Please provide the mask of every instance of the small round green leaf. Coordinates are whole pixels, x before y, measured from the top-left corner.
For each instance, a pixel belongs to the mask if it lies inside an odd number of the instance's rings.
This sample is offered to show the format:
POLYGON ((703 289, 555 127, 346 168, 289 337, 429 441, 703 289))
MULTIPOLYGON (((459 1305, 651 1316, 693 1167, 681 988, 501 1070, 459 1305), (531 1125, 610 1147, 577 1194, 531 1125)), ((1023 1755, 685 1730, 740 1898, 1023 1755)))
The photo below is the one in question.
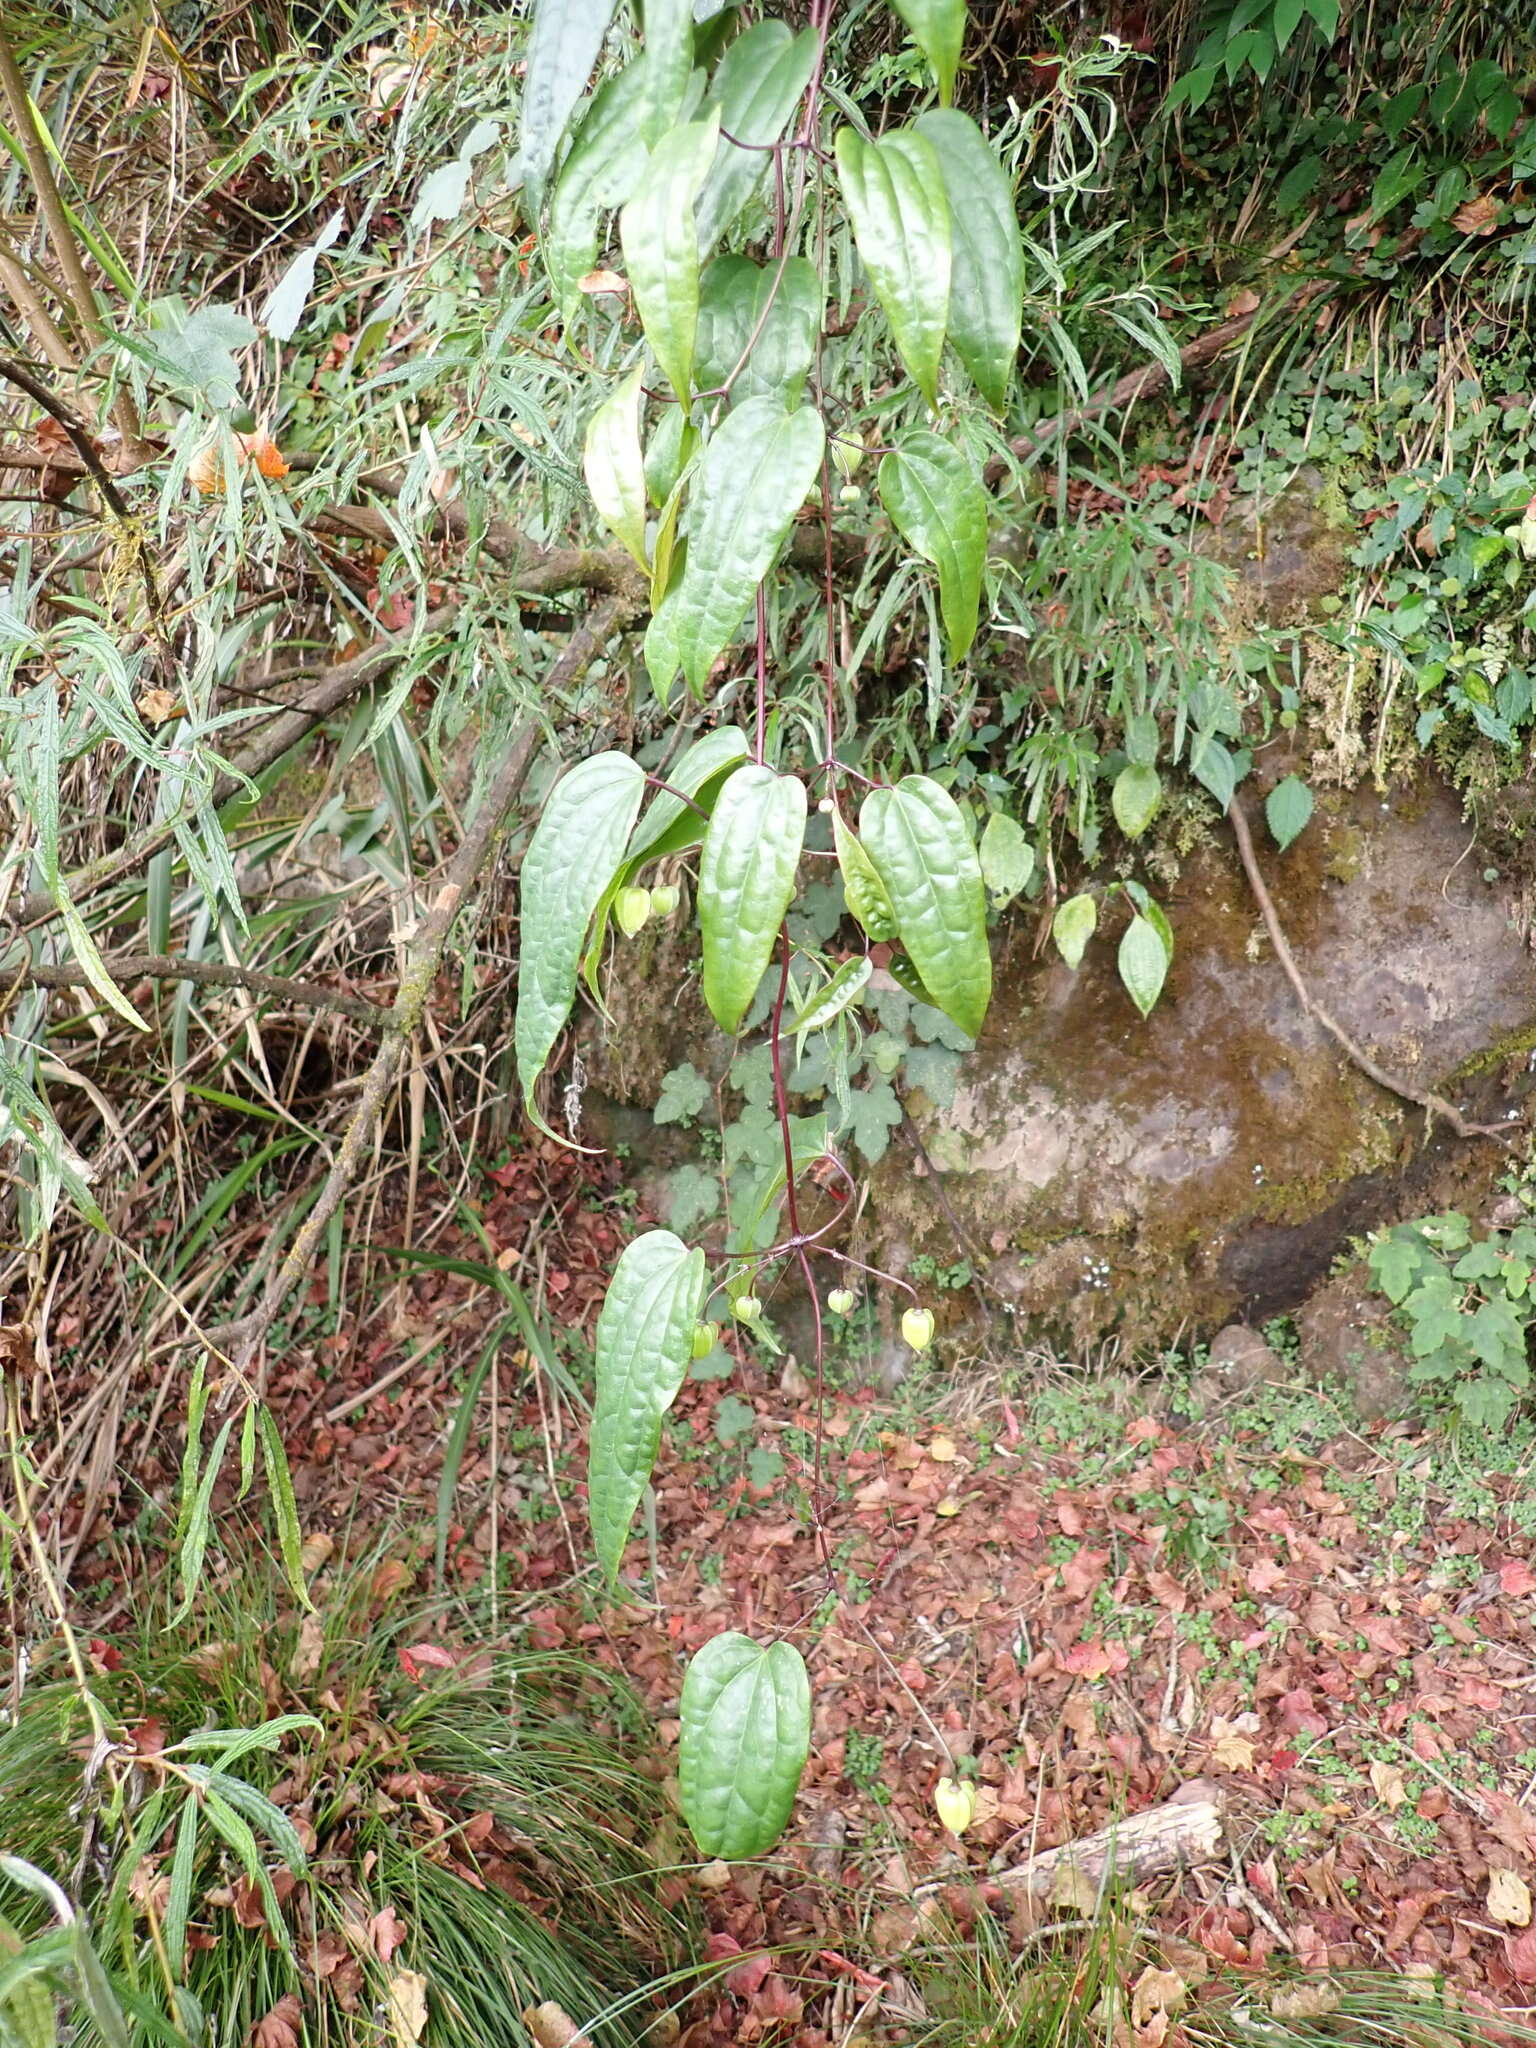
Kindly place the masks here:
POLYGON ((1313 795, 1308 785, 1293 774, 1278 782, 1266 798, 1265 813, 1270 832, 1279 850, 1283 852, 1294 842, 1310 820, 1314 807, 1313 795))
POLYGON ((733 1861, 758 1856, 773 1846, 787 1823, 809 1751, 811 1727, 810 1686, 802 1657, 783 1641, 764 1649, 737 1631, 713 1637, 690 1661, 682 1692, 679 1776, 683 1813, 702 1856, 733 1861))
POLYGON ((1074 896, 1061 904, 1056 911, 1052 923, 1052 936, 1057 948, 1068 967, 1074 970, 1079 966, 1089 940, 1096 929, 1098 914, 1097 901, 1091 894, 1085 892, 1074 896))
POLYGON ((1111 805, 1116 822, 1127 837, 1136 838, 1145 830, 1158 809, 1162 795, 1161 780, 1154 768, 1130 764, 1120 771, 1112 790, 1111 805))
POLYGON ((794 890, 808 810, 804 783, 755 763, 738 768, 723 786, 704 838, 699 873, 698 906, 703 942, 703 991, 712 1015, 726 1032, 736 1032, 769 962, 794 890))
POLYGON ((1122 982, 1142 1016, 1146 1018, 1157 1001, 1165 980, 1169 957, 1163 937, 1152 922, 1138 913, 1132 920, 1121 940, 1118 955, 1118 968, 1122 982))
POLYGON ((983 878, 995 909, 1001 909, 1027 886, 1034 872, 1035 854, 1023 829, 1015 819, 1003 812, 994 812, 988 819, 980 840, 979 855, 983 878))

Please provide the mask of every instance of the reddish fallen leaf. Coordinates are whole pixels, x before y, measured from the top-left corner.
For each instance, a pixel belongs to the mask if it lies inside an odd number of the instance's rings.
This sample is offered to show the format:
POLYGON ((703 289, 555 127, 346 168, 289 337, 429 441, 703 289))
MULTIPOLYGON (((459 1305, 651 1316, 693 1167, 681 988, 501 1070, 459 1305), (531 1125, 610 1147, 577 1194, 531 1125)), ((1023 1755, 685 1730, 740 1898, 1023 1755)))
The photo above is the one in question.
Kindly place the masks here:
POLYGON ((833 1970, 850 1978, 862 1988, 869 1992, 884 1991, 886 1987, 883 1979, 857 1965, 836 1951, 824 1950, 819 1952, 819 1960, 833 1970))
POLYGON ((1523 1985, 1536 1984, 1536 1923, 1517 1934, 1506 1936, 1503 1944, 1505 1956, 1516 1981, 1523 1985))
POLYGON ((368 1920, 368 1936, 381 1962, 387 1965, 404 1942, 407 1934, 406 1924, 400 1919, 392 1904, 388 1904, 368 1920))
POLYGON ((252 2028, 248 2040, 249 2048, 298 2048, 302 2023, 302 2006, 296 1994, 287 1994, 252 2028))
POLYGON ((1507 1597, 1523 1597, 1536 1591, 1536 1574, 1524 1558, 1510 1558, 1501 1563, 1498 1570, 1501 1592, 1507 1597))

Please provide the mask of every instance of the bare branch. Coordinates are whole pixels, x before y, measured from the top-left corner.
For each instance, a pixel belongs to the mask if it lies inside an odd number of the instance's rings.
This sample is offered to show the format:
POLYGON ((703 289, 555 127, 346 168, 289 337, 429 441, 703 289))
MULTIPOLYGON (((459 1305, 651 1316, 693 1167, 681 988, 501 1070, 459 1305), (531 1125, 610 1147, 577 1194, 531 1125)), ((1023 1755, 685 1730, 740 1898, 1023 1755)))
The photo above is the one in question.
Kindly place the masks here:
MULTIPOLYGON (((145 979, 176 980, 206 987, 234 987, 273 997, 280 1002, 344 1014, 380 1029, 388 1027, 394 1014, 389 1008, 317 983, 275 975, 233 963, 197 961, 169 956, 127 955, 106 958, 104 964, 112 979, 122 985, 145 979)), ((0 968, 0 979, 57 990, 91 986, 91 978, 79 966, 30 964, 0 968)))

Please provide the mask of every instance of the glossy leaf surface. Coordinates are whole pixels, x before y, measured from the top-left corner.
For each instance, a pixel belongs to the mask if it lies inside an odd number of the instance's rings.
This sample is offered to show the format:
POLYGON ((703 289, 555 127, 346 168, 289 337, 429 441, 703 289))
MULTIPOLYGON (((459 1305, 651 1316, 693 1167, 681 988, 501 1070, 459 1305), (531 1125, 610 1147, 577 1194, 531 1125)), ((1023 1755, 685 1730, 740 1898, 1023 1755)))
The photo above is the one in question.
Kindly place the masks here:
POLYGON ((514 1032, 517 1068, 527 1107, 534 1116, 533 1090, 574 1002, 577 969, 591 916, 619 869, 644 791, 644 772, 626 755, 607 751, 578 764, 552 790, 525 854, 520 877, 520 941, 518 995, 514 1032))
POLYGON ((697 202, 699 248, 707 252, 735 221, 769 172, 771 146, 780 140, 808 83, 815 65, 817 38, 809 27, 796 34, 781 20, 758 21, 735 39, 720 60, 710 93, 711 103, 718 106, 723 134, 720 151, 697 202))
POLYGON ((686 405, 691 397, 699 294, 699 254, 693 207, 718 146, 718 113, 711 110, 704 119, 674 128, 651 153, 636 191, 620 215, 620 237, 633 298, 651 351, 680 402, 686 405))
POLYGON ((525 183, 536 206, 572 112, 586 87, 614 11, 614 0, 541 0, 535 11, 528 51, 521 112, 521 156, 525 183))
POLYGON ((703 941, 703 990, 709 1009, 724 1031, 736 1032, 769 962, 794 890, 808 812, 804 783, 755 763, 737 769, 722 789, 705 835, 699 873, 698 904, 703 941))
POLYGON ((631 1241, 621 1256, 600 1312, 595 1339, 596 1395, 589 1437, 589 1516, 597 1556, 610 1586, 617 1577, 633 1516, 653 1469, 664 1417, 684 1379, 691 1358, 694 1331, 703 1303, 706 1276, 703 1250, 691 1250, 669 1231, 653 1230, 631 1241))
POLYGON ((966 0, 892 0, 892 4, 934 71, 942 107, 948 108, 952 100, 954 83, 959 64, 967 16, 966 0))
POLYGON ((948 320, 951 280, 951 223, 939 159, 930 141, 912 130, 898 131, 877 142, 867 142, 849 127, 839 130, 834 148, 842 188, 860 256, 888 321, 901 359, 931 405, 937 405, 938 374, 948 320))
POLYGON ((584 475, 598 514, 643 570, 650 570, 646 550, 647 495, 639 418, 643 401, 643 370, 638 364, 593 415, 585 436, 584 475))
POLYGON ((879 470, 879 494, 899 531, 918 554, 937 567, 941 609, 950 660, 959 661, 970 648, 977 628, 987 541, 987 501, 981 478, 969 460, 953 445, 925 429, 906 434, 895 449, 883 458, 879 470))
POLYGON ((763 1648, 741 1633, 729 1632, 712 1638, 690 1661, 682 1692, 679 1779, 683 1813, 702 1856, 733 1861, 761 1855, 776 1842, 787 1823, 809 1751, 812 1719, 809 1682, 801 1654, 785 1641, 763 1648))
POLYGON ((995 409, 1003 409, 1018 356, 1025 285, 1024 254, 1013 187, 995 153, 969 115, 948 109, 926 111, 913 125, 936 150, 951 218, 952 262, 947 332, 949 341, 979 391, 995 409))
POLYGON ((760 583, 777 558, 798 509, 819 473, 824 437, 819 413, 807 406, 788 415, 774 398, 753 398, 736 407, 719 426, 704 451, 692 481, 687 561, 682 575, 653 616, 646 638, 646 662, 658 694, 665 698, 680 667, 693 690, 702 691, 715 660, 737 636, 760 583))
POLYGON ((860 810, 860 838, 890 900, 902 943, 933 1003, 973 1039, 979 1034, 990 999, 992 975, 985 920, 985 895, 980 866, 967 822, 949 793, 928 777, 913 774, 892 788, 871 791, 860 810))

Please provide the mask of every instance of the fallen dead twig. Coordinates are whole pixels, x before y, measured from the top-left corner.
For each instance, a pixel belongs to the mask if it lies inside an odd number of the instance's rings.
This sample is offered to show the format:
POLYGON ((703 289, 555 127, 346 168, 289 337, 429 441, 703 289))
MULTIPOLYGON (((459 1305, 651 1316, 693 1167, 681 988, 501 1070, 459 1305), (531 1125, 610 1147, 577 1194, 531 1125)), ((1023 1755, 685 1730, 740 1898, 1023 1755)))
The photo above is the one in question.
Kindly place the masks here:
POLYGON ((1148 1876, 1192 1865, 1218 1863, 1224 1856, 1224 1823, 1219 1797, 1207 1781, 1197 1780, 1184 1788, 1185 1795, 1123 1820, 1086 1837, 1034 1855, 1023 1864, 995 1873, 998 1884, 1043 1898, 1056 1896, 1059 1883, 1078 1881, 1100 1894, 1111 1881, 1137 1883, 1148 1876))
MULTIPOLYGON (((205 962, 160 955, 127 955, 107 958, 103 964, 115 982, 128 983, 143 979, 171 979, 212 987, 233 987, 262 994, 306 1008, 335 1011, 378 1028, 387 1027, 394 1014, 389 1008, 317 983, 283 977, 231 963, 205 962)), ((0 969, 0 978, 52 989, 92 986, 91 976, 78 966, 27 964, 0 969)))
POLYGON ((1439 1117, 1459 1138, 1489 1137, 1507 1145, 1512 1134, 1506 1125, 1470 1125, 1451 1103, 1432 1091, 1415 1089, 1407 1080, 1388 1071, 1366 1053, 1310 992, 1298 967, 1258 864, 1247 817, 1235 796, 1226 810, 1244 870, 1277 957, 1305 1014, 1331 1037, 1357 1069, 1383 1090, 1422 1109, 1432 1121, 1439 1117))

